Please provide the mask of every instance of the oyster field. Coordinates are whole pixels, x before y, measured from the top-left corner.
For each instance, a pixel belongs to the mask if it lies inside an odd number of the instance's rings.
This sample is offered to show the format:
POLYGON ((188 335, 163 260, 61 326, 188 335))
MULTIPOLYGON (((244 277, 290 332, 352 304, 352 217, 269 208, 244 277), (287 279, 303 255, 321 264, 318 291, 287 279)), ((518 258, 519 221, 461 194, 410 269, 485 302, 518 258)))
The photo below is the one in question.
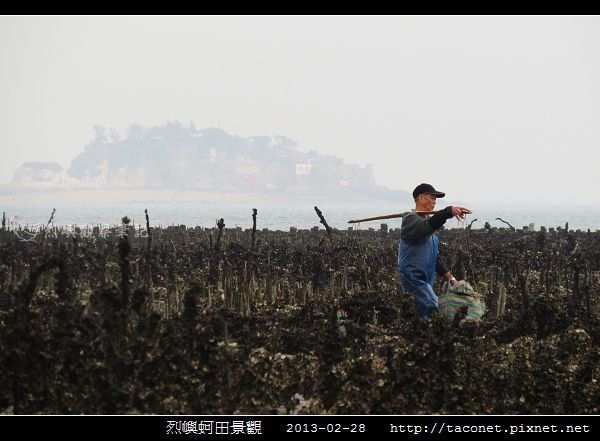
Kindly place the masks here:
POLYGON ((222 218, 215 228, 176 226, 140 230, 124 219, 122 227, 104 235, 98 230, 87 236, 65 233, 26 235, 25 231, 0 230, 0 412, 12 414, 580 414, 600 414, 600 233, 563 229, 536 231, 509 228, 447 229, 440 231, 440 253, 457 278, 467 280, 485 299, 486 311, 481 321, 442 318, 423 321, 415 317, 412 295, 401 292, 396 266, 399 229, 378 228, 355 230, 318 229, 281 231, 227 228, 222 218))

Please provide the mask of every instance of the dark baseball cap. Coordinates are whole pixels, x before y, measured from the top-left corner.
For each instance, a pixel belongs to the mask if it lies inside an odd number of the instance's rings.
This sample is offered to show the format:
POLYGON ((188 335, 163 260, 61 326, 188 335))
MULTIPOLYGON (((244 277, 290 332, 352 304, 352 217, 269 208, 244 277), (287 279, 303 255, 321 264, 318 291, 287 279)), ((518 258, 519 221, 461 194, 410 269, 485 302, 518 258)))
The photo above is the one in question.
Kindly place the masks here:
POLYGON ((445 197, 445 193, 437 191, 432 185, 425 183, 421 183, 414 189, 413 194, 413 198, 416 199, 419 195, 424 194, 430 194, 434 196, 436 196, 436 198, 441 198, 445 197))

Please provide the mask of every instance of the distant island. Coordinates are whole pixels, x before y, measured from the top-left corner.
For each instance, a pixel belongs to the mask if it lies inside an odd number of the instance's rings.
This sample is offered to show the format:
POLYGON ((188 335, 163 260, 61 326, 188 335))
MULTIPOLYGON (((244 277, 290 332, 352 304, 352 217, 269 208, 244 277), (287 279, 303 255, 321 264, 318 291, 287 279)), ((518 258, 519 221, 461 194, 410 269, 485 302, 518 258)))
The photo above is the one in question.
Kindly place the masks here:
POLYGON ((334 156, 320 155, 314 150, 303 152, 297 148, 297 143, 284 136, 264 136, 242 137, 230 134, 219 128, 196 129, 193 124, 184 125, 177 121, 156 127, 144 128, 139 125, 131 125, 123 139, 115 129, 94 126, 95 137, 73 161, 66 170, 57 163, 47 162, 26 162, 15 172, 11 187, 45 189, 98 190, 170 190, 175 191, 228 194, 254 194, 283 197, 302 196, 357 197, 404 202, 410 201, 410 195, 403 191, 396 191, 377 185, 371 165, 362 166, 344 163, 343 159, 334 156))

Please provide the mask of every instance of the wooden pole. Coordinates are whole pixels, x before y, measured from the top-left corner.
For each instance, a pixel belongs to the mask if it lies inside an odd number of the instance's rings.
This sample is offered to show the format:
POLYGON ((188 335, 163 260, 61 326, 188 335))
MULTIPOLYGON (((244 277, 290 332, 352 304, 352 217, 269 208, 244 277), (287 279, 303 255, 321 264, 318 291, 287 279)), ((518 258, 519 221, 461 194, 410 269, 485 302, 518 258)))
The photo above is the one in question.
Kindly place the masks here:
MULTIPOLYGON (((347 222, 350 223, 357 223, 369 221, 380 220, 384 219, 401 218, 410 213, 411 212, 403 212, 405 213, 401 213, 385 215, 367 218, 351 220, 347 222)), ((423 211, 419 212, 416 213, 420 214, 433 214, 437 212, 435 211, 423 211)))
MULTIPOLYGON (((348 223, 357 223, 370 221, 377 220, 397 218, 401 218, 412 212, 405 212, 403 213, 391 214, 361 219, 357 219, 348 221, 348 223)), ((429 215, 437 213, 439 211, 415 211, 415 213, 423 215, 429 215)), ((473 212, 469 211, 464 214, 470 214, 473 212)))

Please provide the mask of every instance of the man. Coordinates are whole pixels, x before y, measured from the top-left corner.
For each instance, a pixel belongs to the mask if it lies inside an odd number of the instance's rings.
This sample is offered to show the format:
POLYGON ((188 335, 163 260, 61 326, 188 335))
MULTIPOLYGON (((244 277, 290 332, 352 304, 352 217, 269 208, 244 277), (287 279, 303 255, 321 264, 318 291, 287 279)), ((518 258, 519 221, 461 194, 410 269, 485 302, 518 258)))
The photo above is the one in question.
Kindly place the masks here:
POLYGON ((457 282, 453 275, 445 267, 438 255, 438 239, 434 232, 442 227, 447 220, 453 217, 461 219, 471 211, 466 208, 449 206, 431 216, 422 212, 428 212, 433 211, 437 198, 443 198, 445 193, 437 191, 431 184, 423 183, 414 188, 413 195, 416 204, 415 211, 409 213, 403 217, 398 256, 398 269, 403 289, 415 296, 416 312, 420 318, 429 319, 432 313, 438 310, 438 298, 432 289, 436 273, 453 285, 457 282))

